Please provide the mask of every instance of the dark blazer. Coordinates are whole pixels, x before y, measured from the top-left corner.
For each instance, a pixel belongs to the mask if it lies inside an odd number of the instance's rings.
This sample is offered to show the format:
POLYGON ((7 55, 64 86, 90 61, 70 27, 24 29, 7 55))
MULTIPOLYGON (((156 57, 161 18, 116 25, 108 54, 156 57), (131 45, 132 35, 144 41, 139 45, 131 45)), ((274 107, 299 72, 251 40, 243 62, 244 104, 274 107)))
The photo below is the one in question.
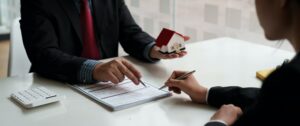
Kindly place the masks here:
MULTIPOLYGON (((300 54, 298 54, 290 63, 285 65, 278 69, 269 76, 263 83, 261 89, 255 88, 226 87, 217 87, 211 88, 208 98, 208 103, 213 106, 218 108, 222 105, 232 103, 237 106, 241 107, 244 113, 237 121, 234 125, 237 126, 286 126, 295 125, 299 124, 300 104, 300 93, 299 89, 300 85, 300 54)), ((213 124, 208 126, 214 126, 213 124)))
MULTIPOLYGON (((87 60, 79 57, 82 50, 82 39, 80 27, 80 18, 79 12, 74 4, 73 0, 21 0, 21 19, 20 21, 22 34, 25 47, 29 58, 32 64, 31 72, 36 72, 42 75, 55 79, 72 83, 76 83, 79 82, 78 78, 78 74, 82 64, 87 60)), ((102 58, 118 57, 118 43, 120 42, 126 52, 130 54, 130 55, 139 59, 146 60, 143 54, 145 47, 155 40, 152 37, 146 33, 136 24, 123 0, 93 0, 93 10, 96 33, 100 53, 102 58)))

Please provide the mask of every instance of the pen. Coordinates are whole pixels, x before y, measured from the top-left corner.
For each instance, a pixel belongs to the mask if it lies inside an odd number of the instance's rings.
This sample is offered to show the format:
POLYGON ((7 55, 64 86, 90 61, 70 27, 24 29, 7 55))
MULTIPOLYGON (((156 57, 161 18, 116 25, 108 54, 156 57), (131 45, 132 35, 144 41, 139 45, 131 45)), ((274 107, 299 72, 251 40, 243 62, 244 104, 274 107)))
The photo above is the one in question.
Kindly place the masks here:
MULTIPOLYGON (((182 80, 186 78, 195 72, 197 71, 194 70, 190 72, 188 72, 186 73, 181 76, 177 77, 176 80, 182 80)), ((165 88, 166 87, 168 86, 165 85, 159 88, 159 90, 161 90, 165 88)))
POLYGON ((145 87, 147 87, 145 83, 141 80, 139 80, 141 84, 145 87))

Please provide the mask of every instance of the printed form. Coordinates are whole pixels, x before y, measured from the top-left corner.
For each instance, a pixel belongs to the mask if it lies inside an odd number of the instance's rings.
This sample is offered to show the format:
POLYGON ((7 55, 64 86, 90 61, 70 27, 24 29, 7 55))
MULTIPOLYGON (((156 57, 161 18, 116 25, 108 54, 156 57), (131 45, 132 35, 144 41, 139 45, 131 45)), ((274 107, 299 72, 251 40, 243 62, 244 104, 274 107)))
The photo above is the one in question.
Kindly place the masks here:
POLYGON ((172 94, 168 92, 163 90, 160 90, 147 83, 146 84, 146 88, 143 84, 136 85, 130 80, 126 78, 124 81, 118 84, 114 84, 109 82, 100 82, 96 84, 88 85, 72 85, 73 88, 90 97, 94 100, 99 102, 105 105, 111 109, 114 110, 120 110, 134 106, 148 102, 159 99, 164 97, 168 97, 172 94))

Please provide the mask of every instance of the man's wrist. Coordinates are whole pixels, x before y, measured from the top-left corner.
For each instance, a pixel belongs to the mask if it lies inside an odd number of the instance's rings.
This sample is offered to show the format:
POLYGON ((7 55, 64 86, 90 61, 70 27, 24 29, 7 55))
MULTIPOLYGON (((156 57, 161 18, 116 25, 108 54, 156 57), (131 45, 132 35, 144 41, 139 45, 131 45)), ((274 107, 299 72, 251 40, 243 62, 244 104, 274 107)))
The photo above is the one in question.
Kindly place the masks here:
POLYGON ((82 83, 87 84, 94 83, 97 81, 95 80, 94 80, 93 76, 93 72, 97 64, 101 63, 100 62, 95 60, 87 60, 82 64, 79 74, 79 81, 82 83))
POLYGON ((152 57, 151 56, 152 49, 154 48, 155 44, 155 42, 153 42, 149 44, 145 47, 144 54, 144 56, 147 60, 151 62, 156 62, 160 60, 158 59, 156 59, 152 57))

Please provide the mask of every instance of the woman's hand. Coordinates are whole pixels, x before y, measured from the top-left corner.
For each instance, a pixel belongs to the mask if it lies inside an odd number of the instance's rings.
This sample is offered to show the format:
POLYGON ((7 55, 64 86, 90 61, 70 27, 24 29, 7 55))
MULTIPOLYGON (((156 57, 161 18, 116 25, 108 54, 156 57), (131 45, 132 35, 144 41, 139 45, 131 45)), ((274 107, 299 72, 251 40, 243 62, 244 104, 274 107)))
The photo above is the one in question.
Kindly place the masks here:
POLYGON ((179 94, 182 91, 188 94, 194 102, 201 103, 203 104, 206 103, 207 88, 202 86, 197 82, 196 78, 192 75, 189 76, 183 80, 176 80, 176 78, 186 73, 187 72, 181 71, 174 71, 170 78, 169 78, 165 84, 168 86, 170 91, 174 91, 174 92, 179 94))
POLYGON ((242 114, 243 113, 241 109, 238 107, 231 104, 227 105, 223 105, 211 118, 211 120, 221 120, 227 123, 228 126, 231 126, 242 114))

